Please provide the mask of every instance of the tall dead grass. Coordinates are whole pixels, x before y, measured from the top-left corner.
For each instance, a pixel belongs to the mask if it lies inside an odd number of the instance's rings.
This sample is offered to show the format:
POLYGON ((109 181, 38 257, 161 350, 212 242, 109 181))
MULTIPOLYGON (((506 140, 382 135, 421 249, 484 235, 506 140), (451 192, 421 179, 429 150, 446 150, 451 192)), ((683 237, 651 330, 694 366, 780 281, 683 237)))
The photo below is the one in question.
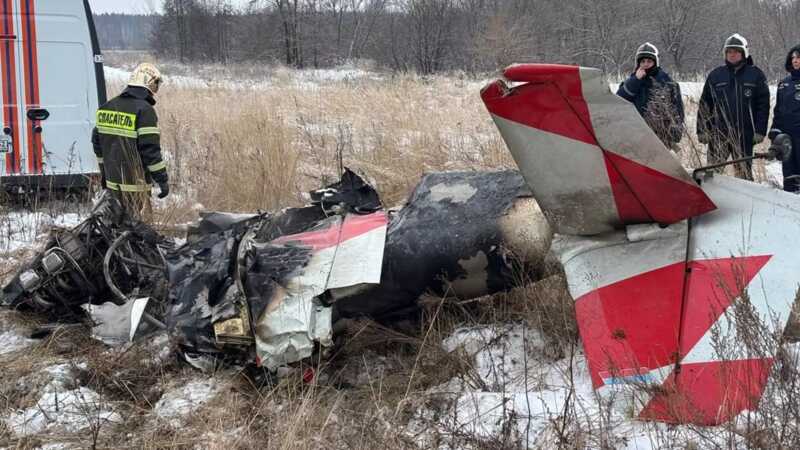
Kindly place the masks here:
MULTIPOLYGON (((241 211, 276 208, 302 203, 304 192, 336 180, 343 165, 358 170, 374 181, 385 202, 390 205, 402 201, 424 172, 444 170, 476 170, 514 167, 513 161, 479 98, 481 82, 442 78, 423 79, 409 75, 387 76, 383 79, 363 78, 355 80, 307 82, 279 74, 249 90, 218 88, 187 88, 167 83, 157 97, 163 148, 169 161, 170 173, 178 191, 208 208, 241 211)), ((108 90, 114 96, 123 86, 115 85, 108 90)))

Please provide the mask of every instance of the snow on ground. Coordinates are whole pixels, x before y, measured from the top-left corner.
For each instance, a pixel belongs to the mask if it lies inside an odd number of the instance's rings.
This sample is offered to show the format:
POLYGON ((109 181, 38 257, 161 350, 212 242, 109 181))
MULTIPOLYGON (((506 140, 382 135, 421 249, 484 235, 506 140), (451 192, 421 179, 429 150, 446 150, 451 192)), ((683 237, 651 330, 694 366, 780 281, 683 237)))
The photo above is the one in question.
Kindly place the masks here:
POLYGON ((27 338, 24 336, 13 330, 7 330, 0 333, 0 355, 4 355, 10 353, 22 350, 32 346, 39 342, 35 340, 27 338))
MULTIPOLYGON (((180 75, 164 73, 164 85, 182 88, 196 88, 203 89, 218 88, 240 90, 246 90, 250 89, 261 90, 273 87, 277 84, 285 85, 289 82, 299 88, 316 89, 320 84, 356 81, 361 79, 380 80, 384 79, 384 75, 345 65, 337 68, 325 69, 290 69, 284 68, 272 69, 266 68, 259 78, 247 79, 235 79, 228 76, 222 71, 218 74, 211 74, 204 77, 180 75)), ((107 81, 116 84, 125 84, 129 79, 131 72, 125 69, 105 66, 105 76, 107 81)))
POLYGON ((6 252, 10 253, 31 246, 39 240, 46 236, 51 227, 55 226, 69 228, 76 226, 85 218, 81 215, 76 213, 52 214, 45 211, 28 211, 20 210, 7 212, 4 216, 0 217, 0 254, 6 252))
MULTIPOLYGON (((680 81, 678 83, 683 97, 698 100, 701 96, 704 84, 704 81, 680 81)), ((613 93, 616 93, 622 80, 609 81, 609 87, 613 93)), ((770 85, 769 88, 771 97, 774 100, 776 94, 777 86, 775 85, 770 85)))
MULTIPOLYGON (((584 358, 580 355, 573 361, 574 367, 569 371, 569 361, 565 360, 550 364, 535 355, 542 355, 545 344, 538 331, 519 325, 494 325, 460 329, 444 340, 443 346, 449 353, 459 349, 474 358, 477 379, 453 379, 428 391, 430 395, 452 400, 450 409, 446 411, 422 410, 409 427, 413 431, 426 429, 433 422, 437 434, 446 438, 469 435, 485 439, 495 439, 510 428, 513 436, 530 447, 535 443, 550 419, 558 415, 570 391, 570 385, 575 387, 574 395, 590 406, 593 392, 584 358)), ((422 446, 430 446, 433 441, 429 432, 422 432, 418 437, 422 446)))
MULTIPOLYGON (((322 85, 327 84, 365 80, 380 81, 391 80, 391 76, 384 73, 366 70, 348 65, 326 69, 317 69, 265 68, 261 73, 253 74, 253 78, 237 78, 225 73, 224 69, 220 69, 216 72, 197 75, 181 75, 164 73, 165 85, 183 88, 198 88, 202 89, 217 88, 240 90, 262 90, 281 85, 292 84, 299 88, 315 89, 322 85)), ((448 78, 449 83, 455 81, 461 83, 463 87, 476 93, 489 82, 497 77, 492 76, 487 78, 448 78)), ((682 95, 687 98, 699 99, 703 90, 704 81, 679 81, 682 95)), ((126 83, 132 71, 121 68, 105 66, 105 75, 108 82, 119 84, 126 83)), ((615 94, 622 80, 613 80, 608 83, 610 90, 615 94)), ((770 92, 773 99, 776 93, 776 85, 770 85, 770 92)))
POLYGON ((27 338, 29 331, 20 326, 12 317, 16 312, 5 310, 0 310, 0 356, 26 349, 38 343, 39 341, 27 338))
MULTIPOLYGON (((528 448, 553 449, 560 432, 580 429, 586 435, 585 448, 610 448, 630 450, 646 450, 664 448, 683 448, 696 437, 691 428, 639 421, 630 417, 632 393, 626 386, 601 399, 593 390, 586 359, 578 347, 572 356, 552 362, 541 356, 546 345, 538 332, 521 325, 495 325, 458 329, 441 343, 448 352, 463 351, 473 357, 475 377, 454 378, 427 391, 428 400, 425 407, 419 409, 409 425, 408 431, 423 448, 434 448, 437 443, 440 449, 469 448, 472 441, 459 440, 467 436, 497 442, 504 436, 528 448), (558 430, 563 425, 571 430, 558 430)), ((702 429, 702 440, 728 449, 731 436, 723 427, 702 429)))
POLYGON ((12 411, 5 419, 6 426, 17 436, 25 436, 48 432, 68 432, 73 433, 88 429, 96 429, 110 423, 118 423, 122 421, 121 416, 93 390, 85 387, 76 387, 77 382, 73 375, 73 367, 67 364, 58 364, 46 368, 41 372, 48 374, 51 381, 41 390, 41 394, 34 406, 23 410, 12 411))
POLYGON ((769 185, 779 188, 783 188, 783 180, 782 165, 780 161, 772 161, 765 164, 765 178, 764 182, 769 185))
POLYGON ((176 386, 164 393, 154 407, 153 411, 157 418, 164 420, 174 428, 180 427, 184 418, 197 409, 208 402, 224 389, 226 383, 221 380, 213 378, 207 379, 197 379, 193 380, 188 383, 176 386))

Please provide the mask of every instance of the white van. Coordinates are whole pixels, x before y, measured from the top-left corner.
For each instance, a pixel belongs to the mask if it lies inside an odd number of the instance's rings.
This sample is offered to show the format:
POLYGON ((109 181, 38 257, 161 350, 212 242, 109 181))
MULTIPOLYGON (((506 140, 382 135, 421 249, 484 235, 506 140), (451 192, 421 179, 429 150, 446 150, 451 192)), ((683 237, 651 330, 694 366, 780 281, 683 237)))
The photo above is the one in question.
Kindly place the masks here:
POLYGON ((90 139, 98 105, 107 101, 102 59, 88 0, 0 0, 0 74, 2 102, 0 141, 0 183, 7 192, 22 193, 45 189, 67 189, 87 186, 91 178, 99 173, 90 139))

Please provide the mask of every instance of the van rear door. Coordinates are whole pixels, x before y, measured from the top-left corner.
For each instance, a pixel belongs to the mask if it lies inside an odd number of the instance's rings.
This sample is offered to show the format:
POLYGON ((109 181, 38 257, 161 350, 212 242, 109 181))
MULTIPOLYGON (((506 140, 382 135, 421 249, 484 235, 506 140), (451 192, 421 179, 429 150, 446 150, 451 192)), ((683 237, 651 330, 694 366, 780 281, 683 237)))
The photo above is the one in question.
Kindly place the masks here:
POLYGON ((90 137, 94 122, 94 114, 100 103, 105 101, 105 87, 102 71, 102 57, 99 51, 93 22, 87 0, 0 0, 3 21, 0 25, 0 62, 2 66, 3 96, 3 126, 4 136, 0 136, 0 150, 7 149, 2 173, 4 184, 39 185, 44 178, 49 185, 64 186, 85 184, 87 174, 98 173, 97 163, 92 150, 90 137))

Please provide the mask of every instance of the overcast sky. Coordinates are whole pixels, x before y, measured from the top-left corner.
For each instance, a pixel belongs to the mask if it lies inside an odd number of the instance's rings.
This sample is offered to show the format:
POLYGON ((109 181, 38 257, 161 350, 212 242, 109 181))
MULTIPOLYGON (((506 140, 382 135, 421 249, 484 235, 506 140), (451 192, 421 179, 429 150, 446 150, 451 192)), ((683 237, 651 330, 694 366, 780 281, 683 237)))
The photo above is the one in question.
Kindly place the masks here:
MULTIPOLYGON (((160 7, 164 0, 89 0, 93 12, 98 14, 105 13, 141 13, 160 12, 160 7)), ((249 0, 232 0, 232 3, 237 6, 244 4, 249 0)))

